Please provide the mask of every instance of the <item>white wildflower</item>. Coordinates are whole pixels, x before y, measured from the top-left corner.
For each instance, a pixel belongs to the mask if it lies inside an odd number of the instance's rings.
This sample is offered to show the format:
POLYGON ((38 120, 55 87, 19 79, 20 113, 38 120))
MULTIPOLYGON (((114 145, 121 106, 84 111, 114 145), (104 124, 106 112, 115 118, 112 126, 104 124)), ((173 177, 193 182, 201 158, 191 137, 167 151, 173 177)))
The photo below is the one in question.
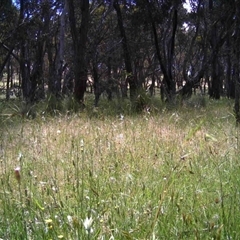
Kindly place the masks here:
POLYGON ((73 217, 69 215, 67 215, 68 224, 73 228, 73 217))
POLYGON ((114 240, 115 239, 113 235, 110 235, 112 236, 108 239, 110 240, 114 240))
POLYGON ((119 145, 120 144, 124 142, 124 137, 123 133, 120 133, 120 134, 116 136, 116 141, 119 145))
POLYGON ((19 151, 18 157, 18 161, 21 161, 23 156, 24 155, 20 152, 19 151))
POLYGON ((133 176, 129 173, 127 173, 126 176, 126 181, 128 182, 132 182, 133 180, 133 176))
POLYGON ((80 148, 83 153, 84 150, 84 140, 82 138, 80 141, 80 148))
POLYGON ((124 120, 124 115, 122 114, 120 114, 120 120, 124 120))
POLYGON ((87 234, 94 232, 93 231, 92 225, 93 223, 93 219, 91 216, 90 218, 86 217, 86 218, 83 222, 83 224, 86 230, 87 234))
POLYGON ((112 182, 116 182, 117 181, 115 177, 111 177, 108 179, 112 182))

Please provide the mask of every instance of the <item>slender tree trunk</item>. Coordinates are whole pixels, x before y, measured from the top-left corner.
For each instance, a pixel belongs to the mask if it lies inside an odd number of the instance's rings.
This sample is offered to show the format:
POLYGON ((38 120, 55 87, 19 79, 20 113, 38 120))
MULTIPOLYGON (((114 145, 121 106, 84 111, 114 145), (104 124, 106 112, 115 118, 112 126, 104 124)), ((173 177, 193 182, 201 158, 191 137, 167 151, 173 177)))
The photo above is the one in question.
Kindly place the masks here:
POLYGON ((99 81, 99 77, 98 72, 97 65, 94 61, 93 66, 93 78, 94 84, 93 82, 94 92, 95 97, 94 102, 94 106, 97 107, 98 105, 99 100, 102 92, 99 81))
MULTIPOLYGON (((62 38, 62 34, 64 34, 64 17, 66 10, 64 4, 64 7, 60 17, 59 28, 59 42, 54 42, 52 36, 46 34, 46 43, 48 60, 49 64, 48 75, 48 89, 49 93, 55 95, 56 97, 60 96, 61 89, 62 67, 63 63, 62 58, 64 42, 64 35, 62 38)), ((50 31, 51 13, 50 12, 51 7, 50 2, 46 2, 46 5, 45 10, 43 13, 44 24, 43 31, 47 33, 47 32, 51 32, 50 31)))
POLYGON ((61 84, 63 72, 65 67, 64 64, 64 48, 65 40, 64 42, 65 36, 65 24, 66 8, 66 4, 64 1, 64 7, 60 17, 60 23, 59 42, 59 47, 57 52, 56 63, 56 69, 57 73, 56 80, 56 91, 58 95, 61 92, 62 88, 61 84))
MULTIPOLYGON (((212 19, 212 23, 211 36, 211 45, 212 49, 211 58, 211 80, 210 97, 214 99, 220 99, 220 83, 218 73, 218 52, 217 33, 217 28, 215 22, 214 24, 214 19, 212 19)), ((212 18, 213 18, 214 13, 213 11, 214 9, 213 4, 213 0, 209 0, 209 11, 212 18)))
POLYGON ((123 22, 122 15, 118 0, 114 0, 113 6, 117 14, 118 25, 120 32, 120 33, 122 40, 122 45, 124 57, 126 71, 127 73, 127 79, 126 79, 129 85, 130 89, 130 97, 133 101, 135 98, 137 93, 138 83, 137 85, 137 80, 133 73, 132 66, 131 57, 130 53, 127 39, 123 22))
POLYGON ((10 98, 10 82, 11 78, 10 63, 10 58, 8 59, 7 68, 7 79, 6 94, 6 100, 8 101, 10 98))
POLYGON ((153 73, 152 80, 151 84, 149 88, 150 96, 153 96, 155 87, 155 76, 153 73))
POLYGON ((240 60, 240 56, 239 47, 238 47, 240 43, 240 32, 239 28, 240 22, 240 7, 238 3, 236 3, 236 11, 235 34, 235 43, 234 50, 235 56, 234 67, 236 72, 235 73, 235 105, 234 107, 235 111, 236 125, 239 125, 240 121, 240 106, 239 102, 240 100, 240 66, 239 64, 240 60))
MULTIPOLYGON (((239 66, 236 66, 236 70, 235 77, 234 76, 236 84, 235 85, 235 103, 234 108, 235 112, 236 124, 239 125, 240 121, 240 107, 239 103, 240 97, 240 81, 239 70, 239 66)), ((239 56, 238 57, 239 59, 239 56)))
MULTIPOLYGON (((27 39, 23 38, 22 38, 20 46, 20 67, 22 82, 22 88, 23 98, 27 101, 29 101, 31 87, 30 74, 30 68, 28 56, 28 43, 27 39)), ((24 8, 24 0, 20 0, 20 22, 23 22, 24 20, 25 9, 24 8)), ((25 28, 23 29, 24 33, 22 34, 27 35, 26 29, 25 28)))
POLYGON ((1 76, 6 65, 7 64, 10 57, 13 51, 14 47, 11 47, 11 49, 9 49, 7 54, 3 61, 2 65, 0 67, 0 76, 1 76))
POLYGON ((111 61, 112 63, 112 58, 110 57, 108 57, 107 66, 107 78, 108 86, 107 90, 108 100, 111 101, 112 99, 113 92, 114 88, 114 82, 112 78, 111 71, 112 73, 112 66, 111 61))
MULTIPOLYGON (((192 57, 194 49, 195 43, 196 45, 196 40, 199 35, 199 32, 201 28, 201 22, 200 24, 201 17, 197 16, 196 24, 196 29, 194 34, 191 40, 183 62, 183 77, 186 83, 183 87, 179 92, 181 93, 182 97, 190 97, 192 94, 192 90, 195 85, 198 85, 206 72, 208 68, 207 55, 208 57, 207 39, 208 41, 207 35, 207 31, 204 32, 203 39, 202 51, 199 56, 194 56, 200 59, 199 62, 199 66, 198 68, 199 70, 189 76, 188 77, 187 71, 188 73, 189 62, 192 57)), ((201 9, 201 5, 202 5, 204 1, 203 0, 199 0, 198 2, 197 9, 197 15, 200 11, 201 9)), ((205 23, 204 28, 206 28, 206 24, 205 23)), ((209 88, 207 89, 210 89, 210 85, 208 84, 209 88)), ((207 79, 207 77, 204 78, 207 79)))
POLYGON ((226 81, 225 85, 226 83, 227 97, 229 98, 233 98, 233 99, 235 98, 235 94, 234 89, 235 89, 234 84, 234 82, 232 78, 232 65, 231 56, 231 52, 230 48, 231 49, 229 37, 228 37, 227 41, 227 45, 228 53, 226 61, 227 68, 226 77, 226 81))
POLYGON ((174 53, 175 41, 175 37, 177 28, 178 20, 177 15, 178 17, 178 13, 176 8, 173 9, 172 24, 172 32, 171 37, 167 43, 167 50, 166 61, 165 63, 162 56, 160 50, 158 37, 157 30, 154 18, 153 17, 151 8, 151 4, 149 0, 146 0, 148 9, 148 13, 150 18, 154 39, 156 51, 156 53, 161 69, 163 76, 163 83, 162 87, 164 87, 166 91, 164 91, 167 95, 167 100, 171 100, 176 91, 175 81, 173 80, 172 73, 172 64, 174 53))
POLYGON ((178 14, 177 9, 175 9, 173 10, 172 25, 172 34, 171 38, 169 42, 168 51, 168 56, 167 67, 168 75, 170 80, 169 82, 169 86, 170 94, 175 94, 176 90, 176 84, 174 80, 173 79, 172 73, 173 63, 174 52, 175 44, 175 39, 177 27, 178 21, 178 14))

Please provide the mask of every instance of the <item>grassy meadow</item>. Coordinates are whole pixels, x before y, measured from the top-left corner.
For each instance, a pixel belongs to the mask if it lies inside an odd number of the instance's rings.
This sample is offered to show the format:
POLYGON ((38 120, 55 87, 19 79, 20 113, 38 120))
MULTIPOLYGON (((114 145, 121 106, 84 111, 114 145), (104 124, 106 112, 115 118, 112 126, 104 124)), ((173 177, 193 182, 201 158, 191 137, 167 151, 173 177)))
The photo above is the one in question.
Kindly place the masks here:
POLYGON ((108 103, 101 100, 99 109, 92 109, 91 104, 81 111, 49 114, 43 110, 44 106, 37 106, 38 111, 34 118, 21 117, 21 108, 16 102, 7 104, 0 102, 1 115, 0 158, 0 239, 6 240, 31 239, 66 239, 70 240, 87 239, 111 240, 118 239, 160 240, 165 239, 240 239, 240 181, 239 134, 235 124, 232 101, 224 99, 215 102, 205 98, 206 104, 198 106, 194 98, 180 107, 152 104, 151 111, 131 115, 131 108, 127 102, 120 107, 116 102, 108 103))

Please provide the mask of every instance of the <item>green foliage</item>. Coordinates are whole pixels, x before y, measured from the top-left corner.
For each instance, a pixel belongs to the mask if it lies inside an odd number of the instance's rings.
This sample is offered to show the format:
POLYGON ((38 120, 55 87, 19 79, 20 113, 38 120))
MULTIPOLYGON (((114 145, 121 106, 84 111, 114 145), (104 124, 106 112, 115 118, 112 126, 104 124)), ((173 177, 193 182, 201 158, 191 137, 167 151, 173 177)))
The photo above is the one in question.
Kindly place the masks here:
POLYGON ((195 108, 205 108, 207 103, 206 96, 203 96, 199 94, 198 95, 194 95, 189 99, 185 100, 184 104, 188 107, 195 108))
POLYGON ((62 100, 62 107, 64 111, 64 112, 69 113, 74 113, 78 112, 81 106, 80 105, 75 99, 73 95, 71 95, 64 97, 62 100))
POLYGON ((148 95, 144 89, 139 89, 135 101, 133 104, 133 110, 135 110, 137 112, 141 112, 145 109, 149 108, 150 103, 151 99, 149 95, 148 95))
POLYGON ((45 109, 46 113, 52 114, 56 114, 63 111, 63 107, 61 98, 56 96, 53 94, 49 94, 47 97, 47 99, 45 103, 45 109))

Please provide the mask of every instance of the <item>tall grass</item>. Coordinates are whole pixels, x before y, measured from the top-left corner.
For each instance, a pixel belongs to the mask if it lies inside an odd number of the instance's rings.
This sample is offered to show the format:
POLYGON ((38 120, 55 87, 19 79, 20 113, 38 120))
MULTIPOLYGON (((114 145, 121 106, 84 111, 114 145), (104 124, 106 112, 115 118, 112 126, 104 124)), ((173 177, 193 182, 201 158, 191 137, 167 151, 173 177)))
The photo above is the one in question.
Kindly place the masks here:
POLYGON ((195 105, 185 105, 180 108, 170 108, 163 106, 157 110, 136 115, 131 115, 129 103, 109 111, 115 102, 102 108, 92 110, 88 108, 79 113, 50 116, 40 114, 34 119, 26 118, 19 120, 15 116, 10 123, 5 121, 0 140, 1 151, 0 160, 0 239, 150 239, 239 239, 240 216, 239 211, 240 202, 239 189, 240 180, 238 136, 238 131, 235 127, 231 103, 225 100, 217 102, 208 101, 206 106, 202 108, 195 105))

